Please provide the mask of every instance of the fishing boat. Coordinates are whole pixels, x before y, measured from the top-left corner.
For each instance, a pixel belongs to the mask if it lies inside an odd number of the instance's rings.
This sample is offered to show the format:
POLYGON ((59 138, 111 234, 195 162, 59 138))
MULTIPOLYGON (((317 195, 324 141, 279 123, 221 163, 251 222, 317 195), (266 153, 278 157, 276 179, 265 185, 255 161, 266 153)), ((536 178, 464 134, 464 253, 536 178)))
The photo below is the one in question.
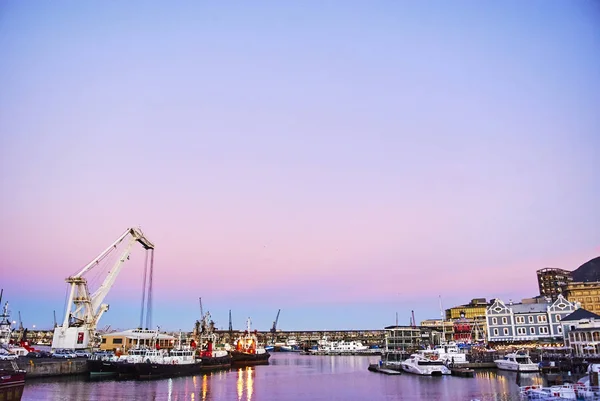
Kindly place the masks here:
POLYGON ((232 359, 227 349, 222 345, 218 345, 218 337, 216 333, 214 321, 211 318, 210 312, 207 311, 200 320, 196 321, 190 346, 197 350, 198 357, 201 359, 202 363, 201 369, 205 371, 211 370, 230 368, 232 359))
POLYGON ((231 351, 232 365, 239 366, 269 364, 270 353, 265 350, 264 347, 259 347, 258 342, 257 329, 253 333, 250 328, 251 322, 248 317, 247 324, 247 328, 237 340, 235 344, 235 348, 231 351))
POLYGON ((280 346, 280 352, 300 352, 301 350, 300 346, 298 344, 296 339, 294 338, 289 338, 288 340, 287 338, 285 345, 280 346))
POLYGON ((189 375, 195 374, 201 372, 202 361, 196 358, 196 351, 190 348, 182 348, 170 350, 151 350, 147 351, 144 357, 146 360, 140 363, 135 363, 136 377, 141 379, 145 379, 167 377, 189 375))

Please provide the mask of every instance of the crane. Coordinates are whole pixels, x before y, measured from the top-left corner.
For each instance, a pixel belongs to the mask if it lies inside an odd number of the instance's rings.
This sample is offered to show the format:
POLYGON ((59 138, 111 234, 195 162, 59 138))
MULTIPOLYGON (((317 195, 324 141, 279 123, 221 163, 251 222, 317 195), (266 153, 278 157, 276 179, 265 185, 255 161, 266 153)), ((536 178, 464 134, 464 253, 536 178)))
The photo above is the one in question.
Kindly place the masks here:
POLYGON ((270 330, 272 334, 272 339, 273 345, 275 342, 276 328, 281 309, 278 309, 278 310, 275 321, 273 323, 271 330, 270 330))
MULTIPOLYGON (((147 239, 139 228, 128 228, 124 233, 99 255, 76 274, 65 279, 70 289, 64 320, 61 325, 55 328, 52 344, 52 349, 87 349, 91 347, 95 339, 99 318, 109 309, 109 305, 102 303, 115 281, 125 261, 129 259, 132 246, 138 241, 146 251, 154 252, 154 244, 147 239), (83 276, 95 267, 129 236, 125 249, 105 278, 103 282, 97 290, 91 294, 88 288, 87 279, 83 276)), ((150 303, 150 294, 148 301, 150 303)))

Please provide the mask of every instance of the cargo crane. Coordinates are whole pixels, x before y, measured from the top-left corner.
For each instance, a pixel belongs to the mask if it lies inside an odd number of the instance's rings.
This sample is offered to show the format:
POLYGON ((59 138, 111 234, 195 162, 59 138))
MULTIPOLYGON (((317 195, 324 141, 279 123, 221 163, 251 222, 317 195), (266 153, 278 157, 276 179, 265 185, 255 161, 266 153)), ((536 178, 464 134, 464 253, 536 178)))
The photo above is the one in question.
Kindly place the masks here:
POLYGON ((272 336, 272 341, 273 345, 275 343, 276 329, 281 309, 278 309, 278 310, 275 321, 273 323, 271 330, 270 329, 272 336))
MULTIPOLYGON (((128 228, 125 232, 97 257, 76 274, 67 278, 66 281, 70 289, 64 319, 61 325, 55 328, 51 349, 90 349, 96 340, 97 327, 99 319, 109 309, 109 305, 102 303, 115 281, 125 261, 129 259, 130 251, 135 242, 139 242, 146 251, 151 253, 151 262, 150 271, 152 272, 154 245, 147 239, 139 228, 128 228), (125 249, 109 272, 104 280, 97 290, 90 294, 87 279, 83 276, 102 262, 129 236, 125 249)), ((148 308, 150 308, 151 292, 148 296, 148 308)), ((150 316, 148 312, 147 321, 150 316)))

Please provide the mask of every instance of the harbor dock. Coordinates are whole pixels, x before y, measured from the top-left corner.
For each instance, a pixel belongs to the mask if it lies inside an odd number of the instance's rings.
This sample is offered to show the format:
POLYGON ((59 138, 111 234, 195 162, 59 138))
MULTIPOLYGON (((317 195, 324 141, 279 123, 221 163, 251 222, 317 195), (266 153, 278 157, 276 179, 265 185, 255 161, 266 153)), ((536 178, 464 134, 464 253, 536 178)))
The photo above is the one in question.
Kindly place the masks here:
POLYGON ((79 375, 88 373, 86 359, 71 359, 67 360, 63 359, 43 358, 35 359, 31 358, 20 358, 16 361, 0 361, 0 369, 9 369, 11 366, 11 362, 16 362, 19 368, 26 371, 28 379, 33 378, 37 378, 57 376, 68 376, 79 375))

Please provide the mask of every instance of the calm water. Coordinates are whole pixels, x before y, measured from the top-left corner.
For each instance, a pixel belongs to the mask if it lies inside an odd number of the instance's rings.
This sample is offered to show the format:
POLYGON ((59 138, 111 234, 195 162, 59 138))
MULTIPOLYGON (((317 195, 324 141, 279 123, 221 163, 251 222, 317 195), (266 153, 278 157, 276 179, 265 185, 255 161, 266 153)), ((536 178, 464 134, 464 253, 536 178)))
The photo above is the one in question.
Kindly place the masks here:
POLYGON ((516 372, 486 371, 477 372, 475 378, 444 377, 423 377, 406 374, 391 376, 369 372, 367 368, 369 363, 376 363, 379 357, 350 356, 329 357, 276 353, 271 357, 271 365, 218 372, 202 376, 186 377, 150 381, 118 380, 91 380, 86 377, 31 380, 26 385, 22 400, 82 401, 152 400, 233 401, 337 400, 343 401, 358 400, 378 401, 383 400, 446 400, 457 401, 477 399, 484 401, 507 401, 518 400, 518 378, 522 385, 541 384, 541 379, 537 373, 517 378, 516 372))

